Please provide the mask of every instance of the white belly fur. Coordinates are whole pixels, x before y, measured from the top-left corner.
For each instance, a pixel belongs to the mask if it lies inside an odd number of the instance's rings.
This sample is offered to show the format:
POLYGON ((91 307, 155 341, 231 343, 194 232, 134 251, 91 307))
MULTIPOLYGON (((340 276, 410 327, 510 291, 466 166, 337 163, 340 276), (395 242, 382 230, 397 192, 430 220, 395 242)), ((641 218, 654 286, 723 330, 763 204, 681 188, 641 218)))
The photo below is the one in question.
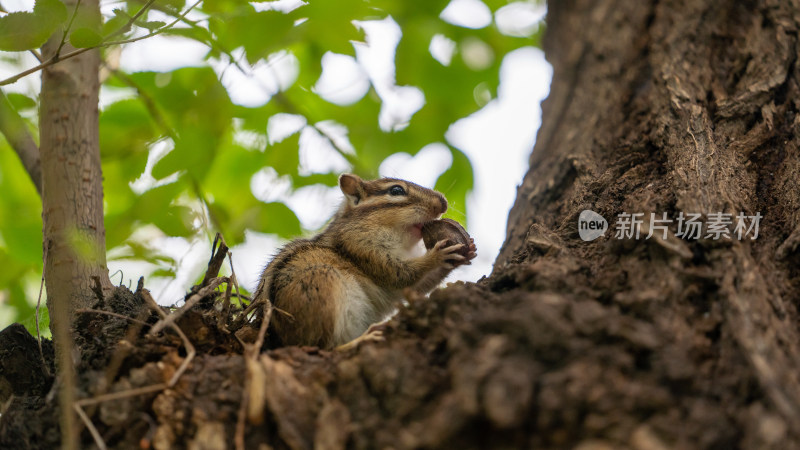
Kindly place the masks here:
POLYGON ((362 335, 370 325, 383 321, 393 312, 396 301, 400 297, 399 293, 388 292, 373 285, 362 285, 355 277, 347 276, 342 281, 342 296, 337 299, 335 324, 333 333, 334 345, 342 345, 362 335))

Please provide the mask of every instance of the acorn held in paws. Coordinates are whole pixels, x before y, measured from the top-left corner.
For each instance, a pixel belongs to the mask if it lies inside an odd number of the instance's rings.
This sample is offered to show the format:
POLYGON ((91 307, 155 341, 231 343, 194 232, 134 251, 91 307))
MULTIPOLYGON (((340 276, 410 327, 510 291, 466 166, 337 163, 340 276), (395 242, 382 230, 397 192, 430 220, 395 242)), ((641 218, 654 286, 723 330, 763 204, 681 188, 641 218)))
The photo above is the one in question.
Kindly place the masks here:
POLYGON ((471 250, 471 238, 462 226, 457 222, 451 219, 441 219, 427 222, 423 226, 421 231, 424 244, 427 249, 431 249, 439 240, 447 240, 445 247, 460 244, 465 245, 457 252, 463 256, 469 258, 469 254, 471 250))

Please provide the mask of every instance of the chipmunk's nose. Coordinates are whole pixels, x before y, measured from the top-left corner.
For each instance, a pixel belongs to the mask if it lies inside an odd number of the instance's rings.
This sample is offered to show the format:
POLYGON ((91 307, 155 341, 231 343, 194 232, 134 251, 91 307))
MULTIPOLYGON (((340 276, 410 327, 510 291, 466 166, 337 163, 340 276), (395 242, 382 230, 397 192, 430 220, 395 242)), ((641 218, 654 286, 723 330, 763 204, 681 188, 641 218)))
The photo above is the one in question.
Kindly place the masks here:
POLYGON ((444 213, 446 211, 448 206, 446 198, 441 194, 437 192, 436 193, 436 194, 439 200, 440 206, 437 210, 436 215, 440 215, 444 213))

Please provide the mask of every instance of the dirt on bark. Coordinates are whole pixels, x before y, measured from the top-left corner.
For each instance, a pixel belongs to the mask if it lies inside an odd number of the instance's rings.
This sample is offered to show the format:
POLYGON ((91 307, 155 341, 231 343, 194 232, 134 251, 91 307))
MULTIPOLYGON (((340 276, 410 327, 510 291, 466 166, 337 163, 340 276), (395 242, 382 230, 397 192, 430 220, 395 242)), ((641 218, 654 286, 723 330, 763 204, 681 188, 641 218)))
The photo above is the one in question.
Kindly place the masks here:
MULTIPOLYGON (((800 295, 800 91, 797 62, 800 3, 774 0, 740 2, 575 0, 550 2, 545 50, 555 73, 531 165, 509 218, 508 237, 491 276, 476 283, 455 283, 424 298, 409 298, 385 328, 385 342, 368 342, 346 353, 296 347, 254 349, 267 309, 244 312, 225 303, 231 289, 205 289, 217 280, 215 269, 185 300, 196 304, 159 332, 151 332, 164 318, 149 302, 147 291, 120 288, 78 316, 75 341, 79 347, 78 398, 98 438, 83 424, 80 441, 89 448, 100 438, 109 448, 362 448, 577 448, 581 449, 750 448, 800 449, 800 355, 797 306, 800 295), (759 239, 680 239, 672 222, 664 239, 643 237, 654 228, 649 212, 674 218, 683 213, 744 213, 764 215, 759 239), (612 221, 606 235, 588 243, 579 238, 578 217, 589 209, 612 221), (621 213, 645 212, 640 239, 615 239, 613 219, 621 213)), ((0 376, 6 383, 0 430, 1 448, 52 448, 58 444, 58 406, 52 377, 44 375, 35 341, 14 325, 1 332, 0 376)))

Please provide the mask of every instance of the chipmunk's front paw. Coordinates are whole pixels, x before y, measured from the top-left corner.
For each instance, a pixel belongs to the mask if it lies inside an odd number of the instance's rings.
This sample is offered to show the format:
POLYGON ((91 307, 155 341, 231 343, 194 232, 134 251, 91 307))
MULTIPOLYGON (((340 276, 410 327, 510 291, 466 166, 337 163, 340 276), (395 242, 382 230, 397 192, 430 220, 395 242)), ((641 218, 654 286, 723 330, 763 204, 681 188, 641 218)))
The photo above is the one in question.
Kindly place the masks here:
POLYGON ((467 258, 460 253, 464 247, 464 244, 458 244, 447 246, 448 242, 447 240, 439 240, 430 251, 434 253, 441 258, 442 266, 448 269, 452 269, 467 262, 467 258))

